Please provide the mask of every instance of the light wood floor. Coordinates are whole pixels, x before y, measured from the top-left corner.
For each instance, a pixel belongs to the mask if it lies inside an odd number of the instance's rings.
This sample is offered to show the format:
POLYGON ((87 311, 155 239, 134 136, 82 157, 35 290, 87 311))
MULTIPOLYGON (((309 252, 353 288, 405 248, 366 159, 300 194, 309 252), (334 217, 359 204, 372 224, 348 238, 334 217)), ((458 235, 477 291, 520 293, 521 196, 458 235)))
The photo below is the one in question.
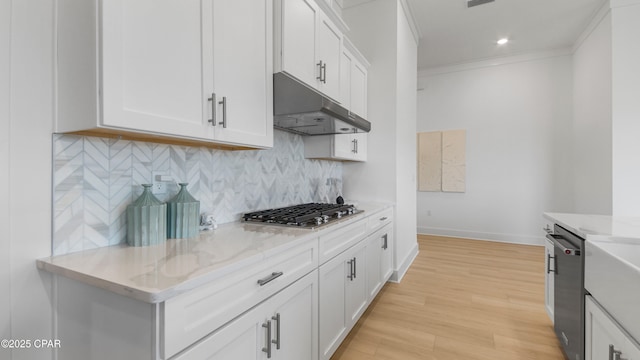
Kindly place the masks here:
POLYGON ((420 253, 400 284, 387 284, 333 356, 331 360, 392 360, 435 359, 442 360, 463 359, 467 360, 564 359, 559 343, 554 336, 553 327, 544 309, 544 248, 540 247, 420 235, 418 238, 420 253))

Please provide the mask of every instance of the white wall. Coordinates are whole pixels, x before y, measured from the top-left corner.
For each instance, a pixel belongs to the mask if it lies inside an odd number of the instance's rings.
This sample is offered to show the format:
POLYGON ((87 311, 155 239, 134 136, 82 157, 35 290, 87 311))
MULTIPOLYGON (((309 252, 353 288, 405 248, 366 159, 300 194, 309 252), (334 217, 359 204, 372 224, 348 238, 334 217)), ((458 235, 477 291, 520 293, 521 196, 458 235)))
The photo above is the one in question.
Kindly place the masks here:
POLYGON ((402 5, 397 3, 397 73, 396 110, 397 127, 396 132, 396 196, 397 206, 395 223, 397 228, 396 233, 396 239, 401 239, 396 246, 396 264, 406 264, 412 260, 406 257, 415 256, 416 232, 417 225, 416 220, 417 202, 415 194, 416 184, 416 118, 417 107, 416 103, 417 75, 417 43, 411 30, 407 15, 402 5))
POLYGON ((613 101, 612 108, 612 169, 613 215, 630 216, 640 216, 640 49, 638 36, 640 32, 640 0, 627 0, 625 1, 612 1, 612 97, 613 101))
MULTIPOLYGON (((11 285, 10 270, 11 266, 10 243, 8 238, 10 209, 9 204, 9 143, 10 87, 10 62, 11 58, 10 45, 11 13, 11 0, 1 0, 0 5, 0 50, 0 97, 0 228, 4 233, 0 238, 0 289, 3 289, 3 294, 0 298, 0 339, 10 338, 10 323, 11 285)), ((0 354, 4 354, 4 350, 0 349, 0 354)))
POLYGON ((361 164, 345 164, 343 168, 343 190, 347 198, 372 200, 396 203, 395 246, 395 268, 394 279, 399 280, 417 253, 417 243, 415 219, 415 100, 416 62, 417 46, 399 0, 377 0, 365 2, 343 10, 343 17, 351 29, 350 38, 371 64, 368 81, 368 119, 373 124, 368 139, 368 162, 361 164))
MULTIPOLYGON (((7 94, 6 81, 1 81, 0 100, 2 104, 2 150, 0 157, 0 173, 9 175, 2 180, 0 194, 3 208, 1 214, 9 212, 8 219, 4 216, 0 244, 3 259, 0 266, 0 280, 3 287, 2 320, 0 327, 4 335, 10 329, 7 337, 15 339, 54 339, 52 331, 51 278, 49 274, 37 271, 35 262, 37 258, 51 255, 51 145, 53 90, 53 2, 46 0, 19 0, 2 3, 2 27, 6 26, 10 14, 11 33, 10 60, 10 94, 7 94), (10 319, 7 324, 6 310, 7 300, 10 311, 10 319), (6 106, 9 102, 10 117, 6 118, 6 106), (10 261, 4 261, 7 253, 10 261), (7 285, 7 275, 10 279, 7 285)), ((32 349, 15 350, 10 354, 6 349, 0 349, 0 359, 52 359, 52 350, 32 349)), ((2 76, 6 77, 8 68, 3 57, 1 67, 2 76)), ((6 41, 6 29, 2 29, 0 41, 6 41)), ((2 42, 3 56, 7 47, 2 42)))
POLYGON ((605 15, 593 28, 588 30, 588 35, 575 51, 573 58, 573 78, 574 108, 573 131, 574 172, 574 212, 580 213, 612 215, 612 78, 611 19, 610 15, 605 15))
POLYGON ((458 71, 454 68, 420 77, 418 97, 418 132, 457 129, 467 129, 466 168, 466 193, 418 192, 418 233, 435 234, 520 243, 541 244, 542 213, 546 211, 570 211, 572 206, 571 185, 571 155, 572 81, 571 58, 568 54, 543 58, 531 57, 531 61, 507 62, 502 65, 483 67, 465 66, 464 70, 458 71))

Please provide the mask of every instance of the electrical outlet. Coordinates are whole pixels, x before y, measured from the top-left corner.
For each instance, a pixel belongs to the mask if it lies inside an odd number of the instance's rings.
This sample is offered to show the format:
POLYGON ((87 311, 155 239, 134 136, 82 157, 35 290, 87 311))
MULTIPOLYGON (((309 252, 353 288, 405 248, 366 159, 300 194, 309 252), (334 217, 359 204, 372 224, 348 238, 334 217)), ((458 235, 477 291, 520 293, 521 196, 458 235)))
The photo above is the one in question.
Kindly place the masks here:
POLYGON ((164 172, 154 172, 156 171, 152 172, 152 177, 151 182, 153 186, 152 187, 152 193, 157 195, 160 194, 165 194, 167 191, 167 183, 166 181, 162 181, 162 176, 166 175, 166 173, 164 172))
POLYGON ((152 188, 152 193, 155 194, 165 194, 167 190, 167 186, 166 182, 154 182, 152 188))

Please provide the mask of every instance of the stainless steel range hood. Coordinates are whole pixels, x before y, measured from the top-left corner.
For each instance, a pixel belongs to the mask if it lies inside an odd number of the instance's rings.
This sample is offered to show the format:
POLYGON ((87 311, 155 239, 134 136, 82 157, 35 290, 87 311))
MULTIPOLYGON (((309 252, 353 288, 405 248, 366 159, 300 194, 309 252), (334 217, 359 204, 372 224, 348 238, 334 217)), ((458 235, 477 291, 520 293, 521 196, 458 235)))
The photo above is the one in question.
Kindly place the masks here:
POLYGON ((326 97, 283 72, 274 74, 274 128, 304 135, 320 135, 365 132, 369 132, 371 128, 370 122, 349 111, 334 101, 326 97))

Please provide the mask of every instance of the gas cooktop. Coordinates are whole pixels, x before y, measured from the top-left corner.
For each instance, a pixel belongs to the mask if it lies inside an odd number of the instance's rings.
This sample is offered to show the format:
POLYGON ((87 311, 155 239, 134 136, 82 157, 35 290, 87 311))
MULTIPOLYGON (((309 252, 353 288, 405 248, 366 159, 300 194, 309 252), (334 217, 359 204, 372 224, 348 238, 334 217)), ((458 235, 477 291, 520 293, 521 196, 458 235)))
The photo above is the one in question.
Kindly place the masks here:
POLYGON ((252 222, 299 227, 312 229, 324 225, 342 218, 362 212, 362 210, 358 210, 354 205, 344 204, 311 203, 296 205, 287 207, 258 211, 244 214, 243 219, 248 222, 252 222))

